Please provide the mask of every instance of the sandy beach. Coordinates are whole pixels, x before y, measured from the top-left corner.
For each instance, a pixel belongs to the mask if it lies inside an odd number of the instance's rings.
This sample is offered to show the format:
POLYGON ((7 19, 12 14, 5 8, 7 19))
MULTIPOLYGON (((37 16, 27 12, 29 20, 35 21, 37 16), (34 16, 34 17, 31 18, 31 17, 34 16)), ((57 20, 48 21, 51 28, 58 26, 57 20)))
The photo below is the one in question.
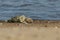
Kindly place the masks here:
POLYGON ((0 40, 60 40, 60 21, 55 21, 51 20, 53 21, 43 20, 34 20, 34 22, 32 23, 27 24, 19 23, 7 23, 9 22, 0 21, 0 40))

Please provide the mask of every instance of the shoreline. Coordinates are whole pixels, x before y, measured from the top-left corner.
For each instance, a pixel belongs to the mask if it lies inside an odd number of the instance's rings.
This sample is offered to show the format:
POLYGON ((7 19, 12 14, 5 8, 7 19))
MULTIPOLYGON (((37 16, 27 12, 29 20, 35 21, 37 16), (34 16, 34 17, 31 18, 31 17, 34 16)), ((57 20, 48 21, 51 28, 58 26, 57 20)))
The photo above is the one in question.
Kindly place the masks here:
POLYGON ((54 20, 33 20, 33 23, 23 24, 25 23, 19 23, 15 22, 17 23, 12 23, 6 22, 1 20, 0 23, 0 27, 15 27, 19 26, 17 27, 21 26, 25 27, 23 26, 28 27, 56 27, 60 28, 60 21, 54 20))

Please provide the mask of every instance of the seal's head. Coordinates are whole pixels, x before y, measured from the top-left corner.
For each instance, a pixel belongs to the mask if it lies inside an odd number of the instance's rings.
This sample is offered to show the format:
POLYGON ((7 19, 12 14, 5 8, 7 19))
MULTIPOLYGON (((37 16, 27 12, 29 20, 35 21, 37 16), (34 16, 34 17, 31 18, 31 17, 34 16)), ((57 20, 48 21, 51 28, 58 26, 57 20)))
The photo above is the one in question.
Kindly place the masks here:
POLYGON ((31 18, 27 18, 24 20, 28 23, 33 23, 33 20, 31 18))

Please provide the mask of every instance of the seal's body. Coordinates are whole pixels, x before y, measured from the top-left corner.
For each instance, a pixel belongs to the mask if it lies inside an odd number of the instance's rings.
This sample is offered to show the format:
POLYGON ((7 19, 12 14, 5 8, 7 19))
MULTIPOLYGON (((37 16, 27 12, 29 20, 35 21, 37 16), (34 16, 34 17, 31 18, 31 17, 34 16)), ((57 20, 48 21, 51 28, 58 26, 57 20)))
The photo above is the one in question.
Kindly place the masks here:
POLYGON ((18 17, 19 16, 16 16, 12 18, 8 20, 6 21, 8 22, 19 22, 18 17))
POLYGON ((30 18, 28 18, 23 15, 22 16, 18 16, 14 17, 7 21, 10 22, 17 22, 26 23, 24 24, 32 23, 34 21, 30 18))

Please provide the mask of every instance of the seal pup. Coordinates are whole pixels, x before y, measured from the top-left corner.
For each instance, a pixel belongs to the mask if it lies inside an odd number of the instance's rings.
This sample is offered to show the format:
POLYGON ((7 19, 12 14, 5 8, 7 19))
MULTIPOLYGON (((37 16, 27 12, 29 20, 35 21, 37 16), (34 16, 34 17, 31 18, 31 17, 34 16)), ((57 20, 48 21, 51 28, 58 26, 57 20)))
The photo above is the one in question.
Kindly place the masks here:
POLYGON ((31 23, 33 23, 33 20, 32 19, 27 17, 23 15, 19 16, 16 16, 8 20, 8 22, 18 22, 26 24, 31 23))

